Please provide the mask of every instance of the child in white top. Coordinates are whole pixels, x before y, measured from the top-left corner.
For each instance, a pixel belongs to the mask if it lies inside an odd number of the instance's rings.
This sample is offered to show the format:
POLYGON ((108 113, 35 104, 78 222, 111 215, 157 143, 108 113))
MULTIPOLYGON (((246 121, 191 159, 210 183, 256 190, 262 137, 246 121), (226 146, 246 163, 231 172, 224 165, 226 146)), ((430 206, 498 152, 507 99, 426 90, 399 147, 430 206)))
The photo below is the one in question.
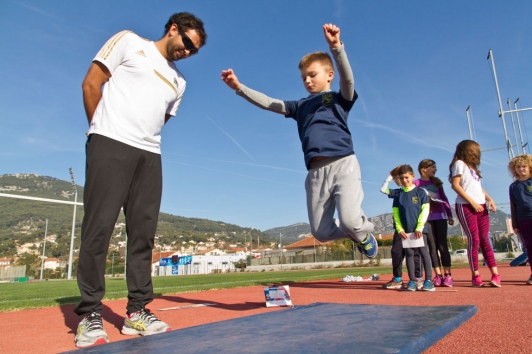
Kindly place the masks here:
POLYGON ((481 247, 483 256, 492 274, 490 285, 499 288, 501 284, 492 247, 489 240, 489 218, 488 207, 492 212, 496 212, 496 206, 493 200, 482 187, 480 180, 481 176, 479 170, 481 153, 479 144, 471 140, 464 140, 457 145, 455 153, 449 168, 450 173, 449 178, 452 188, 457 194, 455 207, 457 216, 468 239, 468 258, 472 275, 472 285, 480 288, 483 284, 478 269, 478 248, 481 247))

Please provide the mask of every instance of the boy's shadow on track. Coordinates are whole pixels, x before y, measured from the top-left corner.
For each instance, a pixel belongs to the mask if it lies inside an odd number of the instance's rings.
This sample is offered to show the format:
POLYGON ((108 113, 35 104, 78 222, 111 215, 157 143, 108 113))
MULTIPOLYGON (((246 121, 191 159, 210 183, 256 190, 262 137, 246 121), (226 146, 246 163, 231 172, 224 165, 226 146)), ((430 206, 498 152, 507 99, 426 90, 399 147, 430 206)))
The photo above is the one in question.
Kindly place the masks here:
POLYGON ((314 281, 307 283, 298 283, 290 284, 290 287, 294 288, 298 288, 333 289, 338 289, 353 290, 353 288, 360 290, 371 290, 382 289, 382 285, 386 282, 378 281, 380 282, 371 281, 349 282, 328 282, 326 281, 322 282, 318 282, 314 281))
POLYGON ((214 301, 207 299, 204 300, 200 299, 190 299, 181 297, 177 295, 156 295, 156 299, 162 299, 167 301, 176 303, 178 306, 175 307, 180 307, 179 304, 181 304, 185 310, 190 304, 194 305, 207 304, 213 304, 208 306, 210 307, 232 311, 245 311, 257 309, 262 308, 266 308, 265 302, 248 302, 232 304, 223 303, 214 301))

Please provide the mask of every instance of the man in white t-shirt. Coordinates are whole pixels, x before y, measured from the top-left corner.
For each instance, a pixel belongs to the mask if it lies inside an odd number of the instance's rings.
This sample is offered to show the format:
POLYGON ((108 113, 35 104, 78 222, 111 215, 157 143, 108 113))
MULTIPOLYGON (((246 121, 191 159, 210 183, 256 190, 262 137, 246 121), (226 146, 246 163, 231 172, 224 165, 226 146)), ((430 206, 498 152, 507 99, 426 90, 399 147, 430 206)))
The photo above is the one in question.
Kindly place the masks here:
POLYGON ((127 243, 127 266, 126 273, 128 292, 127 314, 122 329, 122 334, 135 335, 149 335, 168 331, 171 327, 155 317, 145 306, 153 300, 153 288, 151 278, 152 253, 162 193, 162 175, 160 149, 162 127, 178 110, 186 85, 185 79, 173 62, 191 57, 206 43, 206 35, 202 21, 190 13, 183 12, 172 15, 165 27, 164 37, 154 42, 142 38, 130 31, 123 31, 111 37, 94 58, 82 85, 84 106, 90 127, 86 147, 86 177, 84 195, 84 213, 77 277, 81 300, 74 310, 81 319, 74 342, 79 348, 109 342, 102 323, 102 299, 105 293, 105 268, 109 241, 122 206, 126 217, 127 243))

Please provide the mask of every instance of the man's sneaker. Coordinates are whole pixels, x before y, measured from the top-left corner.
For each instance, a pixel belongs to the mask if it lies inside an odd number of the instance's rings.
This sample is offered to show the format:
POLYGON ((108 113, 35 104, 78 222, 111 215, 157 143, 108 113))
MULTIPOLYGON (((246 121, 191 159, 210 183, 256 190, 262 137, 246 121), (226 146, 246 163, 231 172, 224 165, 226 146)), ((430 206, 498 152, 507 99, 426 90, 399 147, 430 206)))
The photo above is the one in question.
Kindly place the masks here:
POLYGON ((500 288, 501 286, 500 276, 497 274, 493 274, 490 282, 490 286, 500 288))
POLYGON ((377 254, 378 250, 378 247, 377 242, 373 235, 374 234, 369 233, 364 241, 363 241, 359 243, 355 243, 359 251, 360 252, 366 255, 366 257, 371 258, 375 258, 377 254))
POLYGON ((418 290, 418 282, 414 280, 410 280, 405 290, 410 291, 414 291, 418 290))
POLYGON ((447 274, 443 279, 443 284, 441 284, 445 287, 452 287, 453 285, 453 280, 451 276, 452 275, 447 274))
POLYGON ((90 346, 95 345, 104 344, 109 342, 108 336, 106 332, 103 328, 102 317, 97 313, 94 312, 84 317, 78 325, 77 332, 75 338, 75 342, 76 346, 81 348, 90 346))
POLYGON ((171 330, 170 326, 160 320, 147 309, 143 309, 143 310, 135 312, 132 314, 127 314, 125 320, 124 324, 121 331, 122 334, 131 335, 135 335, 139 334, 143 336, 151 335, 159 333, 166 332, 171 330))
POLYGON ((431 292, 436 290, 435 285, 432 280, 428 279, 423 283, 423 285, 422 290, 431 292))
POLYGON ((526 284, 528 285, 532 285, 532 274, 528 280, 527 280, 526 284))
POLYGON ((396 281, 394 277, 391 281, 383 285, 383 288, 388 289, 402 289, 404 284, 403 283, 402 281, 396 281))
POLYGON ((481 278, 480 274, 476 274, 478 275, 473 276, 472 281, 472 286, 475 287, 483 287, 484 285, 481 279, 481 278))
POLYGON ((418 278, 417 281, 417 290, 421 290, 423 287, 423 285, 424 283, 422 278, 418 278))
POLYGON ((438 286, 436 287, 442 286, 443 280, 442 276, 440 275, 442 274, 438 274, 434 277, 433 282, 434 286, 438 286))

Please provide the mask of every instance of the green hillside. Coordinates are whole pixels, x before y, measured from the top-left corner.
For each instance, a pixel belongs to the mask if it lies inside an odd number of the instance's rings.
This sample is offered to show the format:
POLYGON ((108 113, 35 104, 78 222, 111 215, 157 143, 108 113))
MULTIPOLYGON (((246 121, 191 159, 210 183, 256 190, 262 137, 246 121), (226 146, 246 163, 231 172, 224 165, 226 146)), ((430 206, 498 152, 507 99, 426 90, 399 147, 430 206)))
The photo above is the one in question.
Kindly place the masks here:
MULTIPOLYGON (((48 219, 48 235, 57 235, 56 244, 46 244, 46 256, 51 257, 63 258, 68 257, 73 213, 73 205, 0 197, 0 257, 11 256, 16 253, 16 244, 20 245, 25 243, 42 241, 44 236, 46 219, 48 219)), ((249 236, 252 231, 253 238, 260 237, 261 244, 268 243, 274 239, 268 235, 257 230, 217 221, 195 218, 187 218, 164 213, 160 213, 157 235, 161 237, 165 244, 184 244, 190 241, 200 242, 212 237, 223 240, 228 243, 244 242, 245 237, 249 242, 249 236)), ((72 183, 51 177, 32 174, 0 175, 0 193, 11 194, 59 200, 74 201, 74 195, 72 183)), ((75 236, 75 248, 79 248, 81 223, 83 216, 83 206, 77 206, 75 236)), ((111 244, 115 245, 125 239, 125 228, 115 228, 115 237, 111 237, 111 244)), ((83 187, 77 185, 78 195, 78 202, 82 202, 83 187)), ((124 223, 124 217, 121 213, 116 223, 124 223)))

